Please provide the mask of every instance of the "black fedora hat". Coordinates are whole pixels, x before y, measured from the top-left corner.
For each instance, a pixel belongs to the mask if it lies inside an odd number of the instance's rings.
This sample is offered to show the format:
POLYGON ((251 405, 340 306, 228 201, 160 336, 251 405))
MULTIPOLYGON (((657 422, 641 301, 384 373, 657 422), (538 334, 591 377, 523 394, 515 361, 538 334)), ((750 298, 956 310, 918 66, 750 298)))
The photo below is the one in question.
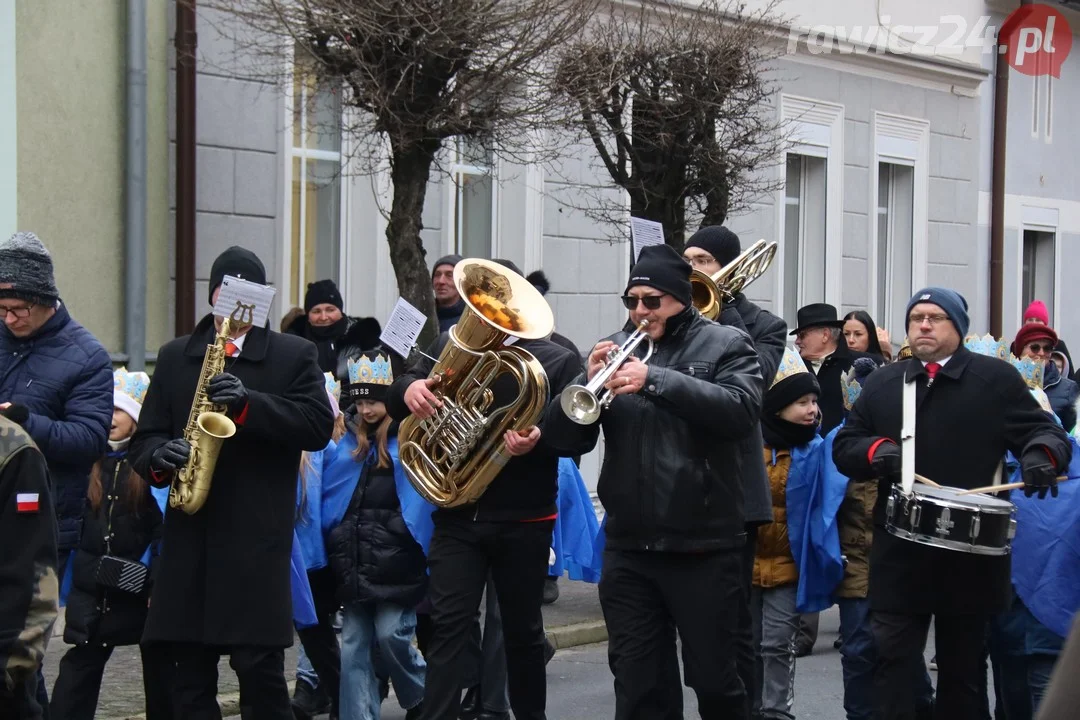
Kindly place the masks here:
POLYGON ((843 328, 845 322, 839 319, 836 307, 826 303, 813 303, 798 309, 797 314, 798 326, 788 334, 795 335, 803 330, 817 327, 836 328, 843 328))

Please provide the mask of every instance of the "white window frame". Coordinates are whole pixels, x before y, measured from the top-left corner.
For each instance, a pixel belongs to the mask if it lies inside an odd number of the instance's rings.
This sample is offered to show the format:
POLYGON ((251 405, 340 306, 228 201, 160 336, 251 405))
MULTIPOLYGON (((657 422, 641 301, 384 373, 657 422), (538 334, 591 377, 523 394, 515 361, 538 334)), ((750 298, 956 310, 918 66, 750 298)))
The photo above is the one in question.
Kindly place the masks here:
POLYGON ((1022 205, 1020 209, 1021 223, 1018 232, 1017 252, 1015 265, 1016 281, 1015 316, 1018 327, 1022 326, 1023 304, 1023 267, 1024 233, 1028 230, 1052 234, 1054 238, 1054 297, 1053 306, 1050 310, 1052 321, 1060 323, 1061 299, 1062 292, 1061 265, 1062 241, 1060 227, 1060 213, 1057 208, 1022 205))
MULTIPOLYGON (((870 238, 868 257, 869 296, 876 304, 879 288, 877 273, 878 261, 878 226, 876 215, 879 188, 878 175, 880 162, 913 167, 912 230, 912 291, 927 285, 930 123, 923 119, 879 112, 875 112, 871 121, 871 131, 874 145, 870 170, 869 207, 875 211, 869 224, 870 238)), ((874 317, 879 324, 887 323, 889 318, 874 317)))
MULTIPOLYGON (((341 175, 339 181, 339 259, 337 277, 333 277, 347 305, 349 294, 349 274, 346 269, 349 261, 348 225, 350 205, 348 188, 350 184, 344 172, 343 159, 349 157, 352 142, 347 133, 342 132, 340 152, 295 147, 293 143, 293 115, 295 107, 293 95, 295 65, 294 54, 290 53, 286 69, 284 103, 285 131, 281 133, 284 162, 282 248, 282 261, 278 273, 278 286, 281 290, 280 314, 284 315, 292 306, 292 291, 297 290, 298 306, 302 306, 305 290, 305 259, 302 251, 299 258, 299 287, 293 289, 292 256, 292 226, 293 160, 299 157, 302 166, 306 167, 306 160, 338 160, 341 175)), ((300 197, 301 214, 306 212, 306 194, 302 186, 300 197)), ((302 113, 301 141, 306 133, 307 113, 302 113)), ((301 249, 305 243, 305 224, 301 223, 301 249)), ((348 109, 343 107, 343 121, 348 109)))
MULTIPOLYGON (((780 105, 781 120, 791 134, 792 144, 786 149, 784 161, 778 164, 777 171, 781 186, 774 196, 776 238, 785 237, 785 202, 786 154, 796 154, 818 157, 826 159, 825 301, 840 309, 843 239, 843 200, 844 106, 804 97, 782 94, 780 105)), ((785 262, 783 242, 778 247, 778 272, 773 306, 781 309, 785 307, 784 272, 785 262)))
POLYGON ((490 258, 498 257, 501 249, 499 226, 500 215, 499 208, 500 202, 499 183, 501 160, 497 153, 493 153, 491 167, 485 167, 462 162, 458 147, 460 137, 449 138, 447 152, 450 157, 448 182, 445 183, 443 217, 443 248, 446 254, 455 254, 459 252, 455 240, 462 232, 462 218, 458 216, 456 208, 465 191, 459 179, 461 175, 490 176, 492 193, 491 202, 491 239, 490 258))

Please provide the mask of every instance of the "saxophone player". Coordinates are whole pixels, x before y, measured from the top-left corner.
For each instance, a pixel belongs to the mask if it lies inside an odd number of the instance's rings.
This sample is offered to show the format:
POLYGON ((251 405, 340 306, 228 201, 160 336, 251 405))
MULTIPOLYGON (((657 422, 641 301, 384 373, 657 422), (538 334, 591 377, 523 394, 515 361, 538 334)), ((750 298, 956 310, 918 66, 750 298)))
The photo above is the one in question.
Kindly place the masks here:
POLYGON ((702 718, 746 719, 749 712, 747 694, 736 668, 735 651, 741 588, 741 553, 745 540, 740 441, 755 429, 761 405, 762 383, 758 355, 745 332, 704 319, 691 303, 690 267, 669 245, 643 247, 623 297, 630 321, 625 329, 593 347, 588 359, 587 376, 589 380, 606 368, 609 351, 628 340, 628 331, 647 320, 646 331, 654 346, 647 365, 634 357, 626 360, 604 385, 615 398, 594 425, 573 423, 559 402, 549 404, 544 427, 550 441, 585 454, 595 446, 602 426, 605 439, 605 456, 597 490, 606 512, 606 545, 599 594, 609 634, 609 664, 615 679, 616 720, 669 716, 682 692, 665 661, 675 653, 673 623, 682 639, 685 684, 695 690, 702 718))
MULTIPOLYGON (((541 607, 555 516, 559 457, 566 454, 547 442, 540 427, 534 426, 519 435, 511 431, 504 434, 510 459, 476 502, 452 508, 439 508, 433 513, 434 529, 428 555, 432 632, 425 654, 427 672, 421 720, 458 720, 466 664, 464 651, 490 571, 502 615, 510 704, 517 720, 544 720, 546 703, 545 640, 541 607)), ((423 357, 391 385, 386 402, 390 416, 399 422, 411 414, 424 418, 431 417, 442 401, 433 393, 438 381, 429 377, 434 363, 423 357)), ((553 398, 581 371, 580 358, 548 339, 518 341, 517 346, 531 353, 544 368, 553 398)), ((494 406, 504 405, 519 389, 513 381, 494 384, 494 406)), ((443 332, 426 354, 439 358, 448 341, 448 332, 443 332)), ((520 276, 518 269, 509 261, 495 260, 520 276)))
MULTIPOLYGON (((223 363, 204 388, 198 387, 208 346, 214 343, 223 319, 207 314, 190 334, 162 346, 129 453, 136 472, 157 486, 169 485, 191 457, 191 448, 184 434, 196 393, 204 391, 209 401, 225 408, 237 431, 222 444, 205 503, 193 514, 168 506, 163 539, 143 642, 176 664, 174 695, 178 717, 194 720, 222 717, 216 700, 218 660, 226 653, 240 683, 242 715, 275 720, 293 719, 284 672, 284 649, 293 643, 290 586, 290 565, 297 478, 302 451, 321 450, 330 441, 334 420, 312 342, 245 324, 230 330, 223 363)), ((224 251, 212 264, 209 302, 214 305, 225 275, 265 284, 264 264, 251 251, 235 246, 224 251)))

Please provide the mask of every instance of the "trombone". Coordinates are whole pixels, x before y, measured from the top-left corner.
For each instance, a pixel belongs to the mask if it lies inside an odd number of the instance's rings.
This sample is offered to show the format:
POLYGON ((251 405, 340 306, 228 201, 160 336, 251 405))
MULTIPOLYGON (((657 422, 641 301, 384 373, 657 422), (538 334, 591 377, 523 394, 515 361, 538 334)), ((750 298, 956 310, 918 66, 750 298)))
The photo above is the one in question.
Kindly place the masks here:
POLYGON ((650 322, 642 319, 634 332, 620 347, 612 348, 608 355, 606 364, 587 385, 571 385, 561 393, 560 402, 563 412, 573 421, 579 424, 586 425, 595 423, 603 410, 609 407, 614 398, 613 394, 604 387, 614 373, 631 357, 642 342, 647 342, 647 352, 642 362, 647 363, 654 351, 654 342, 644 331, 650 322))
POLYGON ((711 277, 700 270, 692 270, 690 279, 692 292, 692 303, 704 317, 715 321, 719 316, 724 302, 729 302, 747 286, 766 272, 776 254, 778 243, 774 241, 767 243, 764 239, 760 239, 711 277))

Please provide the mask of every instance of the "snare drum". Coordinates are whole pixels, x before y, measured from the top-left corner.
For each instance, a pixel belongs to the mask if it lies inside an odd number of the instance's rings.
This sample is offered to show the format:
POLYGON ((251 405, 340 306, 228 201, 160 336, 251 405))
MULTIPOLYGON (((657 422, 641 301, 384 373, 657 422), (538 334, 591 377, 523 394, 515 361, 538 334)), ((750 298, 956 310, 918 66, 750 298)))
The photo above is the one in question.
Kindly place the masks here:
POLYGON ((980 555, 1005 555, 1009 553, 1011 541, 1015 534, 1015 508, 1011 502, 982 494, 958 496, 960 489, 948 487, 937 488, 920 485, 913 489, 911 495, 905 495, 900 485, 893 485, 886 506, 886 528, 892 535, 926 545, 980 555))

